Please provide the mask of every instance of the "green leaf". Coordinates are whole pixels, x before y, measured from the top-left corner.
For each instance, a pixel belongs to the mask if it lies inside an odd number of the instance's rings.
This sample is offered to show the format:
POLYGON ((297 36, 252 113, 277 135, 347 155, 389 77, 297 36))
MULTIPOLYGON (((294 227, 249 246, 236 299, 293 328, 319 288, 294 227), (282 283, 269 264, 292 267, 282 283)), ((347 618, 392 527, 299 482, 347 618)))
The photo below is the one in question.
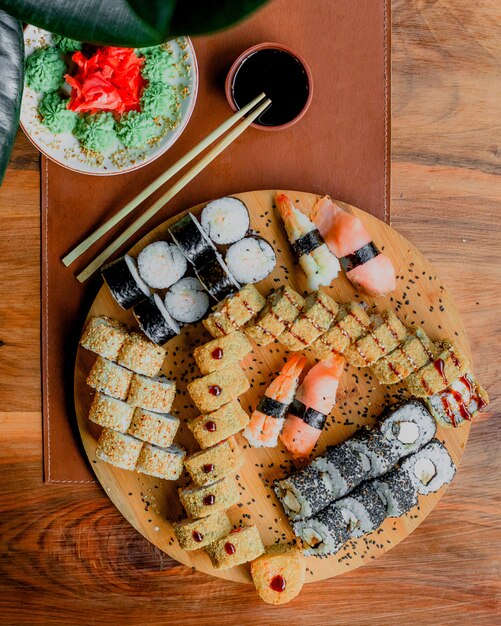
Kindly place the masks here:
MULTIPOLYGON (((176 3, 176 7, 171 24, 171 32, 179 34, 194 34, 210 33, 227 27, 243 19, 263 5, 268 0, 199 0, 185 1, 181 0, 176 3)), ((134 0, 133 4, 138 0, 134 0)))
POLYGON ((21 23, 0 10, 0 67, 2 79, 2 87, 0 91, 0 185, 3 179, 10 155, 18 126, 24 79, 24 43, 21 23))

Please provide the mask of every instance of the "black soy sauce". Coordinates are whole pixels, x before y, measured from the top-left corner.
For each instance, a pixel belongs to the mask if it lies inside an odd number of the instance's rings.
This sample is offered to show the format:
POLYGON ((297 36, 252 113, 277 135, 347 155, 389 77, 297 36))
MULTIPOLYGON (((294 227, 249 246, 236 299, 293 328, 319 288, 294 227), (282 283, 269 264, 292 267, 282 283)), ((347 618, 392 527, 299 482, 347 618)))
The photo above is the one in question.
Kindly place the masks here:
POLYGON ((272 101, 272 105, 254 122, 262 126, 277 126, 285 124, 297 117, 304 108, 308 99, 310 87, 307 73, 304 67, 296 57, 285 51, 278 49, 262 49, 253 53, 244 60, 236 72, 233 80, 232 95, 237 108, 241 109, 263 91, 272 101))

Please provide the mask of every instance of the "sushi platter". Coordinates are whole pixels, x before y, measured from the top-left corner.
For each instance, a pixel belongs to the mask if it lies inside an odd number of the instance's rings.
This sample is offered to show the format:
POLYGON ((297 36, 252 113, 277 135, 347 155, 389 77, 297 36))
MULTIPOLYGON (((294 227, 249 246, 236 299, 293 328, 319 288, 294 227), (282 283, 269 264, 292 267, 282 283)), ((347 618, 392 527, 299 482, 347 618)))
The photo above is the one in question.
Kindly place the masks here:
MULTIPOLYGON (((437 424, 422 402, 411 396, 431 396, 438 374, 425 366, 440 363, 440 380, 451 379, 450 368, 460 369, 465 386, 476 388, 464 363, 471 359, 467 336, 453 300, 427 259, 394 229, 359 209, 337 201, 336 206, 370 231, 375 244, 360 236, 355 250, 338 254, 345 273, 338 273, 328 252, 335 244, 325 233, 325 200, 307 192, 264 190, 237 194, 214 207, 204 202, 156 227, 129 251, 130 256, 103 270, 104 284, 90 307, 75 364, 75 403, 78 425, 87 456, 102 487, 121 513, 144 537, 175 560, 212 575, 244 583, 252 582, 248 564, 226 565, 236 546, 221 538, 226 532, 252 562, 254 584, 262 574, 259 547, 301 539, 307 556, 305 583, 333 577, 371 562, 406 538, 436 506, 461 459, 471 427, 467 416, 457 428, 437 424), (344 537, 337 550, 323 550, 311 538, 315 524, 300 521, 329 509, 330 502, 344 495, 345 513, 355 501, 357 497, 377 500, 367 516, 357 514, 363 529, 344 537), (364 448, 364 439, 395 441, 388 458, 375 454, 371 472, 353 468, 350 486, 342 476, 329 494, 301 495, 301 488, 319 471, 333 480, 332 457, 349 454, 346 466, 353 464, 353 452, 364 448), (197 285, 203 284, 212 298, 210 307, 246 282, 255 282, 244 302, 254 316, 251 297, 262 299, 260 322, 243 333, 223 331, 217 312, 194 324, 208 307, 208 293, 196 293, 197 285), (223 228, 211 234, 215 217, 239 211, 238 200, 247 207, 250 223, 242 211, 241 234, 250 233, 225 251, 229 272, 219 281, 220 267, 227 268, 214 244, 202 271, 181 279, 187 264, 171 241, 187 256, 207 254, 204 231, 219 245, 228 245, 223 228), (325 347, 335 336, 318 343, 313 338, 325 337, 334 319, 342 319, 343 305, 346 315, 358 310, 361 316, 380 319, 369 337, 345 345, 349 365, 338 355, 326 360, 325 347), (387 295, 369 296, 351 283, 374 280, 360 269, 371 263, 391 281, 389 267, 397 269, 393 287, 387 295), (161 440, 145 434, 152 417, 147 404, 137 399, 152 383, 165 403, 161 440), (91 335, 97 326, 96 320, 111 319, 107 333, 131 346, 111 356, 93 347, 91 335), (154 346, 141 371, 133 363, 138 324, 152 341, 165 347, 156 354, 154 346), (124 416, 125 429, 108 425, 88 415, 107 413, 110 403, 127 412, 126 397, 140 417, 124 416), (133 441, 131 472, 107 462, 121 436, 133 441), (169 462, 180 465, 170 480, 163 480, 153 467, 155 445, 169 447, 169 462), (120 307, 110 290, 117 277, 140 271, 132 289, 118 294, 128 306, 139 297, 144 299, 130 310, 120 307), (324 397, 320 407, 310 400, 315 376, 334 376, 333 399, 324 397), (298 236, 287 221, 298 206, 319 228, 298 236), (276 327, 280 305, 284 315, 296 307, 304 313, 300 321, 292 319, 281 329, 279 342, 262 337, 276 327), (368 368, 372 352, 388 340, 392 355, 405 339, 408 351, 368 368), (425 476, 432 460, 435 469, 412 498, 401 487, 411 470, 425 476), (180 273, 165 284, 149 269, 152 254, 180 273), (280 432, 270 434, 273 443, 263 443, 264 426, 256 430, 256 415, 268 416, 280 432), (216 425, 227 423, 226 411, 242 423, 222 438, 213 438, 216 425), (193 540, 182 535, 187 531, 199 542, 205 533, 213 539, 206 549, 181 548, 193 540), (159 290, 180 280, 163 301, 156 293, 152 297, 142 279, 159 290), (407 369, 409 384, 382 384, 398 378, 395 364, 407 369), (202 245, 199 249, 183 250, 183 229, 202 245), (179 310, 181 287, 192 294, 191 305, 179 310), (393 514, 371 519, 382 506, 376 490, 393 514), (383 422, 376 425, 385 408, 403 402, 383 422), (204 530, 200 533, 186 517, 183 506, 204 530), (225 530, 213 537, 209 519, 225 530), (202 473, 214 471, 213 481, 208 485, 202 473), (407 423, 395 439, 393 425, 407 423), (142 441, 154 442, 147 458, 142 441), (225 504, 208 517, 215 500, 225 504), (297 390, 302 369, 310 369, 297 390), (350 453, 336 445, 350 441, 350 453), (308 455, 316 460, 303 471, 308 455), (419 370, 413 361, 424 356, 419 370), (214 365, 210 359, 222 359, 221 366, 214 365), (403 356, 415 366, 411 371, 403 356), (156 379, 160 370, 166 378, 156 379)), ((268 557, 291 564, 298 556, 299 550, 288 560, 274 546, 268 557)), ((271 586, 284 583, 280 576, 274 576, 271 586)), ((330 522, 342 514, 333 509, 330 522)))

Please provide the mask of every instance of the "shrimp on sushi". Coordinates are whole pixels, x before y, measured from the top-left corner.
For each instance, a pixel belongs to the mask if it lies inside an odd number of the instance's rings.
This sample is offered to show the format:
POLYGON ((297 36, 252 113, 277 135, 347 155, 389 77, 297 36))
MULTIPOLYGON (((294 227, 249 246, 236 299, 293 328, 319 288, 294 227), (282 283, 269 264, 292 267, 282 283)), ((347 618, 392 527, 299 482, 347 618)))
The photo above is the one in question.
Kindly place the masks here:
POLYGON ((345 211, 326 196, 317 201, 311 213, 311 218, 318 229, 330 251, 337 256, 347 276, 352 283, 366 293, 373 296, 384 295, 394 290, 396 285, 395 268, 390 258, 378 250, 363 223, 359 218, 345 211))
POLYGON ((312 451, 322 432, 327 416, 331 411, 336 402, 337 388, 344 369, 345 359, 339 355, 334 355, 313 366, 306 375, 289 410, 280 438, 287 449, 296 457, 307 457, 312 451))
POLYGON ((263 397, 259 403, 243 433, 252 447, 276 447, 278 440, 278 436, 282 429, 288 410, 298 386, 299 378, 306 362, 306 356, 296 353, 285 364, 279 374, 268 387, 263 397))
POLYGON ((337 276, 340 270, 339 261, 326 245, 319 231, 306 215, 296 208, 285 194, 280 193, 276 195, 276 204, 283 221, 287 234, 295 255, 307 277, 309 290, 316 290, 321 286, 328 286, 337 276))

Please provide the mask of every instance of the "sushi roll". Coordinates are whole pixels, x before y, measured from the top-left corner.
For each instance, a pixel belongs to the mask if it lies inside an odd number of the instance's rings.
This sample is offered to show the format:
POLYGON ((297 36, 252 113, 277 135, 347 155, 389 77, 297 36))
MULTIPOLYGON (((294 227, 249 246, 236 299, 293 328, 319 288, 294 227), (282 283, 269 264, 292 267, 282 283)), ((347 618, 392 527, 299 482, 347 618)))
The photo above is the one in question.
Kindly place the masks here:
POLYGON ((327 330, 334 320, 339 310, 339 306, 335 301, 322 291, 317 291, 308 295, 305 301, 301 311, 291 325, 281 333, 278 338, 279 342, 289 350, 294 351, 298 351, 303 349, 308 346, 327 330))
POLYGON ((148 286, 140 276, 136 262, 132 257, 126 255, 102 267, 101 272, 104 281, 107 285, 111 294, 120 307, 127 310, 142 300, 150 296, 151 292, 148 286))
POLYGON ((219 338, 217 338, 205 344, 194 349, 193 356, 202 374, 207 374, 224 368, 240 361, 248 354, 252 351, 252 346, 244 334, 240 332, 234 332, 219 338))
POLYGON ((386 439, 397 452, 399 457, 401 458, 415 452, 431 441, 436 432, 436 425, 432 416, 426 408, 423 403, 418 400, 411 400, 395 407, 391 407, 377 428, 386 439))
POLYGON ((163 448, 149 443, 145 443, 142 448, 137 462, 136 469, 138 472, 167 480, 176 480, 181 476, 183 469, 183 462, 187 452, 182 448, 175 444, 167 448, 163 448))
POLYGON ((174 401, 176 390, 176 384, 163 376, 153 378, 134 373, 131 381, 127 398, 127 403, 134 407, 140 407, 147 410, 158 413, 168 413, 171 409, 174 401))
POLYGON ((119 365, 100 356, 98 356, 87 377, 86 381, 88 385, 97 391, 109 396, 122 400, 126 399, 132 378, 132 372, 119 365))
POLYGON ((466 421, 471 421, 478 413, 481 410, 489 404, 489 398, 487 392, 480 386, 474 375, 470 372, 466 372, 464 375, 457 379, 448 387, 444 390, 430 397, 424 399, 424 401, 436 421, 441 425, 447 427, 457 427, 466 421))
POLYGON ((276 256, 273 247, 264 239, 260 237, 247 237, 235 243, 228 248, 225 258, 226 263, 230 271, 237 281, 242 284, 251 283, 256 283, 267 277, 274 270, 276 263, 276 256))
POLYGON ((223 336, 241 328, 248 323, 262 310, 266 303, 265 299, 253 285, 247 284, 237 294, 230 295, 214 307, 214 311, 202 322, 208 332, 215 338, 223 336))
POLYGON ((145 300, 133 307, 133 313, 143 333, 154 343, 158 345, 164 344, 180 333, 180 329, 177 323, 170 315, 166 309, 159 295, 155 293, 149 299, 145 300))
POLYGON ((228 518, 224 511, 218 511, 213 514, 199 519, 193 520, 188 519, 178 523, 173 524, 173 530, 181 548, 188 551, 202 548, 218 540, 228 534, 232 528, 228 518))
POLYGON ((245 458, 232 436, 226 440, 209 448, 195 453, 184 460, 185 467, 195 485, 199 486, 214 482, 229 475, 237 472, 244 464, 245 458))
POLYGON ((395 384, 400 382, 438 356, 438 351, 435 345, 421 329, 416 329, 413 333, 409 334, 402 344, 396 348, 390 353, 379 360, 372 366, 372 370, 379 382, 386 385, 395 384))
POLYGON ((195 217, 189 213, 169 228, 169 232, 172 238, 188 261, 196 267, 201 267, 208 261, 215 251, 215 247, 195 217))
POLYGON ((211 560, 213 566, 217 569, 228 569, 233 567, 253 560, 263 554, 265 549, 256 526, 243 526, 231 531, 224 537, 207 546, 206 550, 211 560))
POLYGON ((265 305, 261 310, 258 316, 244 327, 245 332, 260 346, 264 346, 277 339, 294 321, 298 316, 304 304, 304 298, 288 286, 283 286, 276 291, 271 293, 268 297, 265 305))
POLYGON ((234 365, 216 371, 193 381, 187 385, 187 389, 194 403, 200 411, 205 412, 215 411, 225 404, 230 402, 247 391, 250 386, 249 382, 241 367, 234 365))
POLYGON ((149 341, 141 335, 137 333, 131 333, 126 339, 119 353, 117 360, 118 364, 132 371, 147 376, 154 377, 159 376, 166 353, 165 349, 149 341))
POLYGON ((204 449, 214 445, 244 429, 249 422, 249 416, 241 406, 237 399, 223 406, 212 413, 201 415, 188 422, 188 426, 201 448, 204 449))
POLYGON ((182 504, 190 517, 197 518, 204 517, 218 511, 226 509, 237 503, 240 498, 237 482, 232 475, 215 482, 202 486, 190 486, 183 489, 179 489, 179 496, 182 504))
POLYGON ((134 470, 143 446, 143 442, 131 436, 104 427, 97 443, 96 453, 96 458, 117 467, 128 470, 134 470))
POLYGON ((372 365, 381 358, 392 351, 405 339, 407 332, 405 327, 392 310, 385 310, 381 314, 370 316, 371 327, 368 333, 360 338, 344 352, 347 360, 350 364, 359 367, 367 367, 372 365))
POLYGON ((131 422, 134 410, 131 406, 121 400, 114 398, 98 392, 95 394, 88 416, 91 421, 103 427, 111 429, 122 433, 126 433, 131 422))
POLYGON ((163 448, 167 448, 172 445, 180 425, 180 421, 177 417, 167 414, 155 413, 142 408, 135 408, 131 421, 128 427, 128 433, 136 438, 163 448))
POLYGON ((402 469, 407 471, 414 486, 419 494, 426 495, 437 491, 443 486, 450 483, 455 474, 455 466, 445 446, 438 440, 434 439, 420 450, 405 459, 402 464, 402 469))
POLYGON ((340 509, 333 503, 313 516, 305 520, 296 521, 293 525, 295 535, 301 539, 305 555, 310 556, 323 556, 336 554, 342 547, 350 537, 349 527, 340 509))
POLYGON ((344 519, 351 537, 360 537, 377 529, 385 519, 386 514, 385 507, 378 493, 369 481, 360 485, 351 493, 338 501, 334 502, 332 506, 340 511, 344 519))
POLYGON ((369 331, 370 323, 370 319, 363 307, 359 304, 355 302, 341 304, 335 320, 328 330, 317 338, 308 348, 316 358, 323 359, 328 357, 332 354, 341 354, 347 349, 350 344, 369 331))
POLYGON ((327 472, 312 464, 295 472, 288 477, 275 481, 273 487, 276 495, 283 507, 288 518, 293 521, 310 517, 327 506, 334 499, 333 495, 331 478, 327 472))
POLYGON ((92 318, 87 325, 80 339, 80 345, 84 348, 112 361, 117 359, 119 351, 127 336, 128 332, 127 328, 119 322, 108 317, 103 316, 92 318))
POLYGON ((225 297, 238 291, 241 287, 240 285, 232 275, 219 253, 215 252, 208 259, 205 264, 195 270, 198 279, 206 290, 216 301, 221 302, 225 297))
POLYGON ((465 374, 469 367, 469 361, 456 345, 447 340, 436 343, 441 352, 436 359, 424 366, 419 370, 408 377, 405 382, 406 386, 413 395, 419 397, 431 396, 445 389, 457 379, 465 374))
POLYGON ((249 229, 250 225, 249 213, 245 204, 239 199, 232 197, 224 197, 209 202, 204 208, 201 215, 201 224, 203 229, 214 243, 222 245, 231 244, 243 238, 249 229))
POLYGON ((146 284, 153 288, 160 289, 164 289, 169 287, 175 283, 186 273, 187 267, 187 262, 185 257, 177 246, 163 241, 157 241, 145 247, 138 256, 138 264, 139 274, 146 284))
POLYGON ((267 546, 264 554, 260 556, 251 563, 251 576, 258 595, 268 604, 281 605, 286 603, 298 596, 304 583, 306 571, 306 560, 299 547, 288 543, 281 543, 267 546))
POLYGON ((359 453, 369 459, 370 465, 368 476, 371 478, 377 477, 387 472, 397 463, 400 458, 399 450, 393 446, 391 442, 378 430, 373 430, 361 429, 352 437, 343 443, 350 449, 359 453))
POLYGON ((331 496, 330 501, 338 499, 344 496, 369 477, 370 465, 369 459, 358 451, 350 448, 343 444, 333 446, 329 446, 325 453, 315 458, 311 465, 319 471, 326 474, 329 478, 331 489, 331 496))
POLYGON ((200 320, 206 313, 209 307, 209 297, 204 287, 196 277, 185 277, 170 287, 166 294, 164 303, 167 311, 176 321, 183 323, 194 323, 200 320))
POLYGON ((377 492, 384 505, 387 517, 399 517, 410 511, 418 502, 417 492, 411 479, 407 471, 401 468, 396 468, 379 478, 372 481, 372 485, 377 492))
POLYGON ((295 256, 307 277, 309 290, 314 290, 322 286, 328 286, 337 277, 340 270, 339 261, 326 245, 319 231, 312 222, 304 213, 294 206, 290 199, 284 194, 276 194, 276 205, 284 223, 285 228, 295 256))

